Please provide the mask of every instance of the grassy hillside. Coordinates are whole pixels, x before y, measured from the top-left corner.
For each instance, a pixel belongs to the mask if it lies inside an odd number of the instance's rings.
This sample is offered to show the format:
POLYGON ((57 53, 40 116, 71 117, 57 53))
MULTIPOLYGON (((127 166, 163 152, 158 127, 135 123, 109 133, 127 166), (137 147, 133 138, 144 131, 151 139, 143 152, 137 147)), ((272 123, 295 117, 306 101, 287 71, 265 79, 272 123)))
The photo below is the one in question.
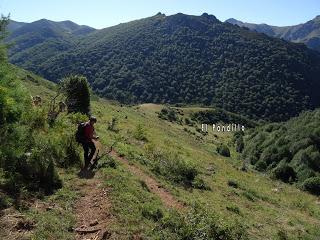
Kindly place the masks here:
MULTIPOLYGON (((211 15, 193 16, 179 14, 168 16, 158 14, 151 17, 92 32, 79 40, 78 44, 72 47, 51 38, 39 47, 33 48, 23 52, 16 52, 20 59, 12 56, 11 61, 32 70, 50 80, 55 81, 71 73, 83 74, 88 78, 94 90, 102 96, 128 103, 179 103, 211 105, 252 118, 278 121, 287 119, 306 109, 311 109, 319 105, 318 90, 320 86, 320 55, 300 45, 273 38, 225 23, 221 22, 211 15)), ((42 25, 38 28, 44 31, 53 29, 42 25)), ((29 31, 33 38, 38 31, 29 31)))
MULTIPOLYGON (((320 223, 319 200, 314 196, 299 190, 293 186, 274 180, 252 169, 241 171, 242 163, 233 145, 232 136, 227 133, 219 133, 210 131, 205 135, 198 131, 199 123, 187 125, 184 120, 196 112, 207 110, 196 107, 177 107, 178 116, 182 121, 172 122, 158 117, 164 106, 152 104, 128 106, 97 98, 92 101, 92 109, 98 120, 96 128, 102 143, 107 147, 113 145, 117 152, 131 163, 155 179, 177 199, 186 206, 184 211, 176 211, 166 207, 158 196, 154 194, 138 176, 129 171, 129 167, 118 160, 112 160, 108 157, 101 159, 96 175, 103 187, 108 189, 105 199, 111 201, 110 211, 113 221, 107 226, 114 239, 125 239, 136 237, 155 239, 208 239, 208 236, 219 236, 223 239, 238 239, 246 235, 250 239, 316 239, 320 237, 317 227, 320 223), (223 157, 215 150, 221 143, 227 144, 231 151, 231 157, 223 157), (109 162, 115 161, 115 165, 109 162)), ((90 180, 77 177, 78 168, 70 168, 66 171, 58 167, 58 172, 64 186, 52 195, 41 198, 41 204, 53 206, 50 211, 32 207, 20 210, 34 225, 29 233, 36 239, 72 239, 76 234, 70 230, 75 225, 76 219, 74 207, 81 196, 81 190, 90 180)), ((23 77, 23 83, 35 95, 43 96, 45 101, 53 92, 45 87, 48 83, 35 76, 33 80, 23 77)), ((64 132, 72 134, 75 128, 70 125, 64 132)), ((66 117, 63 113, 57 122, 66 122, 66 117)), ((17 71, 22 77, 26 71, 17 71)))

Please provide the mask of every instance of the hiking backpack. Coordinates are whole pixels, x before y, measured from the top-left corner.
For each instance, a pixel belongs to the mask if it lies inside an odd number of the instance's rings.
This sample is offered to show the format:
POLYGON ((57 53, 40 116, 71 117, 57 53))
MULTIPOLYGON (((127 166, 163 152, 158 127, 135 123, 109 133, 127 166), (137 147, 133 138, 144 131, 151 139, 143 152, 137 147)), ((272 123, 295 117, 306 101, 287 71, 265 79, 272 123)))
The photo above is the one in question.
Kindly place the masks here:
POLYGON ((79 143, 83 143, 85 140, 85 131, 86 123, 84 122, 82 122, 78 124, 77 130, 75 136, 76 141, 79 143))

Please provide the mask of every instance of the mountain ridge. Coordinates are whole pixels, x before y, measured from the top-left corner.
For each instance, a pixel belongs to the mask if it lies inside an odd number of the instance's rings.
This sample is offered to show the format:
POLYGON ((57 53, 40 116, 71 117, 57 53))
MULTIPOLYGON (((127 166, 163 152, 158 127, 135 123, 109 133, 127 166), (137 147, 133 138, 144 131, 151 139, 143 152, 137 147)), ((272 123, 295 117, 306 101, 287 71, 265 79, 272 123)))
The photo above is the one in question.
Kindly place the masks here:
POLYGON ((320 14, 314 18, 304 23, 299 24, 290 26, 274 26, 263 23, 259 24, 243 22, 233 18, 228 19, 224 22, 228 22, 232 24, 237 25, 241 27, 246 27, 252 30, 259 32, 264 33, 270 36, 280 38, 297 43, 304 43, 310 48, 315 50, 320 51, 320 14))

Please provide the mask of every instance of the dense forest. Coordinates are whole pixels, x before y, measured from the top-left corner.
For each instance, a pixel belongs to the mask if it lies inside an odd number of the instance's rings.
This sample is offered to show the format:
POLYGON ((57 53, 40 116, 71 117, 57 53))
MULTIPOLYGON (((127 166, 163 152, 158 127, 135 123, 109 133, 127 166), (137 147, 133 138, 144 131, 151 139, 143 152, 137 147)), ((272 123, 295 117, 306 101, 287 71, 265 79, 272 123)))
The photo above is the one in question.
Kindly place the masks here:
POLYGON ((275 177, 285 182, 293 183, 298 182, 302 188, 316 194, 320 194, 320 124, 320 109, 315 111, 302 113, 299 117, 293 118, 287 122, 283 123, 272 123, 258 127, 245 137, 245 141, 243 155, 244 159, 254 165, 257 170, 270 172, 275 177))
POLYGON ((312 109, 320 104, 318 93, 320 86, 320 55, 301 44, 295 44, 274 38, 226 23, 221 22, 211 15, 191 16, 180 14, 167 16, 160 13, 152 17, 139 20, 92 32, 84 36, 75 38, 68 38, 73 44, 71 48, 67 43, 63 45, 55 38, 50 38, 42 44, 33 46, 31 51, 25 51, 23 56, 16 55, 11 58, 12 62, 31 70, 53 81, 57 81, 69 74, 79 73, 87 77, 93 89, 102 96, 128 103, 148 102, 161 103, 194 103, 215 106, 256 119, 261 119, 276 121, 285 120, 306 109, 312 109))
POLYGON ((31 23, 16 22, 11 20, 8 25, 8 30, 10 33, 6 40, 12 45, 9 49, 9 55, 11 62, 21 66, 31 71, 35 71, 38 65, 42 63, 51 57, 59 53, 59 52, 68 50, 76 46, 80 38, 90 33, 96 29, 90 28, 92 27, 78 25, 70 21, 54 22, 46 19, 42 19, 31 23))

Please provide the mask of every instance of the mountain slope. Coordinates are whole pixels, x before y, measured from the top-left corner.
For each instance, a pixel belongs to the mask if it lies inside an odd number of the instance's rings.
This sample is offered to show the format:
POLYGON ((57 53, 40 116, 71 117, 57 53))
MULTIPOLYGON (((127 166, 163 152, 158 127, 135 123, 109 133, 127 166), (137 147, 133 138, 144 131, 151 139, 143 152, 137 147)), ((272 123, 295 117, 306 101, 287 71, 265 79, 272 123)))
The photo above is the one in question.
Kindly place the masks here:
MULTIPOLYGON (((319 125, 320 119, 320 110, 318 110, 302 113, 299 117, 293 118, 284 123, 274 123, 262 126, 257 128, 249 134, 246 138, 243 156, 246 159, 252 164, 254 164, 259 171, 269 171, 282 180, 288 182, 296 182, 303 183, 311 178, 318 177, 319 185, 317 188, 320 189, 320 129, 319 125)), ((318 191, 317 195, 320 195, 320 191, 318 191)))
POLYGON ((11 20, 10 20, 8 25, 7 28, 8 26, 8 31, 10 32, 14 31, 19 28, 25 25, 26 24, 28 23, 23 22, 19 22, 11 20))
MULTIPOLYGON (((281 238, 294 239, 297 235, 304 239, 319 239, 320 212, 317 198, 290 185, 275 181, 249 168, 246 172, 239 170, 242 164, 231 143, 231 133, 215 133, 211 131, 205 136, 196 130, 197 125, 193 126, 171 122, 158 118, 157 112, 166 106, 151 104, 132 106, 124 106, 117 103, 95 98, 92 102, 92 111, 99 119, 96 129, 104 146, 113 146, 129 163, 128 167, 117 159, 101 158, 97 168, 93 173, 93 179, 79 178, 77 169, 60 170, 59 173, 64 182, 62 189, 36 203, 36 208, 22 209, 22 214, 30 217, 34 224, 31 234, 35 239, 74 239, 75 233, 71 230, 79 226, 72 220, 77 212, 73 207, 78 202, 91 196, 83 193, 93 181, 99 180, 102 184, 96 186, 95 191, 102 190, 104 200, 111 209, 105 209, 99 195, 94 195, 94 207, 90 205, 89 209, 100 209, 111 212, 111 216, 106 215, 104 220, 108 221, 110 217, 116 220, 106 227, 113 239, 128 239, 138 237, 149 239, 180 239, 188 237, 190 239, 209 239, 207 233, 222 234, 221 239, 238 239, 248 232, 248 239, 276 239, 281 238), (134 166, 158 181, 162 187, 183 203, 187 211, 175 211, 165 206, 142 179, 130 171, 134 166), (169 177, 178 176, 190 168, 197 169, 199 182, 211 188, 211 190, 188 188, 174 181, 169 177), (227 158, 216 153, 215 149, 221 143, 230 143, 231 157, 227 158), (175 166, 184 167, 168 177, 161 169, 175 166), (141 131, 147 140, 137 140, 136 129, 142 125, 141 131), (114 129, 107 129, 105 123, 110 122, 113 118, 118 119, 114 129), (156 161, 155 156, 161 158, 156 161), (234 232, 240 234, 235 237, 234 232)), ((23 76, 23 82, 34 95, 40 95, 48 103, 46 95, 51 96, 52 91, 45 88, 46 82, 39 78, 37 82, 23 76)), ((206 109, 184 107, 176 109, 183 120, 191 117, 192 113, 206 109)), ((72 133, 75 129, 65 123, 68 115, 61 114, 58 119, 56 128, 61 125, 70 129, 64 129, 64 133, 72 133)), ((22 70, 21 76, 31 73, 22 70)), ((105 222, 98 216, 99 225, 105 222)), ((86 226, 92 222, 85 222, 86 226)))
POLYGON ((43 19, 30 23, 22 23, 11 21, 8 27, 9 35, 6 41, 13 44, 13 45, 9 52, 10 61, 30 70, 34 70, 34 66, 39 64, 62 51, 72 48, 78 42, 80 38, 96 30, 87 26, 81 26, 69 21, 56 22, 44 19, 43 19))
MULTIPOLYGON (((56 81, 71 73, 78 73, 87 76, 94 90, 102 96, 126 102, 185 103, 212 104, 230 111, 245 115, 257 119, 261 118, 269 120, 283 120, 296 115, 303 110, 319 106, 320 102, 318 91, 320 87, 320 55, 308 49, 303 46, 268 37, 264 35, 221 22, 211 15, 193 16, 179 14, 168 16, 159 13, 155 16, 96 31, 82 38, 76 46, 63 48, 56 54, 47 55, 46 49, 29 52, 18 61, 12 56, 11 61, 34 71, 52 81, 56 81), (33 56, 38 54, 41 61, 33 61, 33 56)), ((56 48, 64 46, 57 42, 56 48)))
POLYGON ((305 23, 293 26, 280 27, 267 25, 268 24, 258 24, 248 23, 242 22, 232 18, 225 21, 242 27, 246 27, 252 30, 259 32, 264 33, 270 36, 275 37, 281 38, 286 40, 298 43, 304 43, 310 48, 315 50, 320 51, 320 15, 305 23))

